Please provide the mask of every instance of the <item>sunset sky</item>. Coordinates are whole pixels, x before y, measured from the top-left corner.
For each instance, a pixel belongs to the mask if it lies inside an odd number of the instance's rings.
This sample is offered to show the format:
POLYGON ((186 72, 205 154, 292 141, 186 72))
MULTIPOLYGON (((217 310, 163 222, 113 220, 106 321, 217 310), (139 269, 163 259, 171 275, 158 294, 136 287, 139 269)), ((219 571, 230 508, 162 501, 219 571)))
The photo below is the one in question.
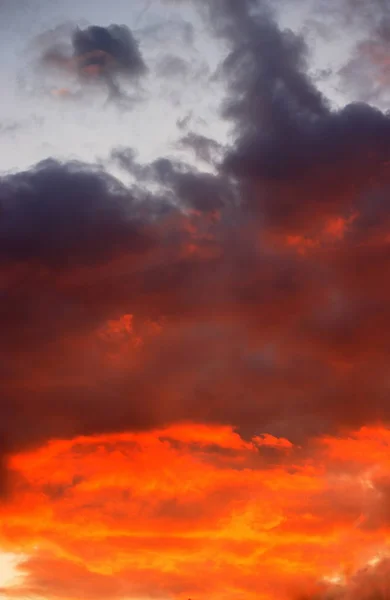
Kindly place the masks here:
POLYGON ((0 4, 0 355, 0 600, 390 600, 390 149, 390 4, 385 0, 2 0, 0 4))

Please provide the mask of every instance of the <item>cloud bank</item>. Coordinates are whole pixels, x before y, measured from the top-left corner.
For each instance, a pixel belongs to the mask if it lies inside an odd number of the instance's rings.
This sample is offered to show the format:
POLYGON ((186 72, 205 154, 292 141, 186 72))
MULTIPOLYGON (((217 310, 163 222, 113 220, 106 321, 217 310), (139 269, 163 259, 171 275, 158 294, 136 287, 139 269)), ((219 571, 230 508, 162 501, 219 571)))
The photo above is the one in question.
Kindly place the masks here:
MULTIPOLYGON (((390 114, 361 101, 334 108, 310 76, 310 51, 304 37, 283 28, 258 1, 197 2, 207 26, 227 51, 214 76, 226 87, 220 115, 231 124, 232 142, 226 145, 191 130, 178 142, 204 163, 205 170, 168 155, 144 164, 131 145, 109 149, 111 160, 132 179, 126 186, 100 165, 51 159, 0 179, 0 356, 1 384, 0 430, 2 510, 7 522, 3 538, 10 550, 30 547, 31 555, 22 565, 24 584, 5 594, 76 598, 82 588, 84 596, 185 598, 209 595, 216 598, 387 598, 388 590, 387 558, 366 565, 386 547, 388 533, 386 455, 389 416, 390 289, 387 282, 389 255, 390 114), (91 526, 78 538, 86 522, 91 526)), ((43 60, 74 69, 82 80, 91 76, 115 84, 117 76, 139 77, 148 69, 128 27, 114 25, 73 30, 69 54, 53 45, 43 60)))

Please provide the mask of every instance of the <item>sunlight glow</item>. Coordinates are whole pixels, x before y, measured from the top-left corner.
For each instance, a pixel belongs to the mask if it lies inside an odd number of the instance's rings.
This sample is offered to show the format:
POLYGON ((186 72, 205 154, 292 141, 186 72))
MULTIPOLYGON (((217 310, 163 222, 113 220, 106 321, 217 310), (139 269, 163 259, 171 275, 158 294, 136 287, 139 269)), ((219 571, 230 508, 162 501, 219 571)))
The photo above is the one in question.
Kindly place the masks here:
POLYGON ((17 567, 20 562, 20 556, 14 554, 8 553, 0 553, 0 588, 6 588, 11 586, 16 583, 20 576, 17 567))

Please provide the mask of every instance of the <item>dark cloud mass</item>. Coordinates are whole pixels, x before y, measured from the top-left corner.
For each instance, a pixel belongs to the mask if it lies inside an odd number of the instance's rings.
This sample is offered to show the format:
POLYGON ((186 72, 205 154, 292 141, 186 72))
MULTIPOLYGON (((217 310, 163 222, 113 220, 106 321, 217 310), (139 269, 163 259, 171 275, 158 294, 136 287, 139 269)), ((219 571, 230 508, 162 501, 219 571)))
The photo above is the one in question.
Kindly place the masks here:
MULTIPOLYGON (((250 1, 212 3, 206 10, 208 22, 228 46, 228 54, 218 72, 226 84, 226 98, 221 110, 232 125, 235 140, 217 166, 217 174, 204 173, 166 157, 142 166, 132 150, 116 150, 112 157, 135 177, 129 189, 97 168, 80 164, 60 164, 50 159, 28 171, 0 179, 0 328, 1 392, 0 427, 2 455, 56 437, 144 428, 185 420, 231 424, 246 435, 264 431, 302 442, 312 435, 388 419, 390 330, 389 245, 390 116, 364 103, 354 103, 334 112, 309 77, 305 42, 290 31, 281 31, 268 14, 250 1), (123 315, 133 315, 133 330, 123 327, 123 315)), ((127 27, 77 29, 72 38, 73 56, 81 70, 95 64, 98 73, 140 75, 146 69, 137 45, 127 27)), ((206 160, 220 147, 208 138, 191 135, 184 141, 206 160)))
MULTIPOLYGON (((85 28, 73 27, 66 25, 60 26, 38 38, 37 43, 39 50, 39 62, 44 68, 53 67, 61 72, 76 75, 82 85, 93 82, 103 84, 109 92, 108 100, 125 100, 130 107, 133 102, 121 87, 124 79, 136 85, 140 78, 146 74, 148 70, 141 53, 138 42, 129 28, 125 25, 112 24, 107 27, 93 25, 85 28)), ((59 93, 65 98, 72 94, 66 89, 60 88, 59 93)))
POLYGON ((7 265, 25 262, 58 269, 103 262, 124 249, 136 251, 148 246, 147 236, 142 234, 142 224, 137 216, 136 201, 118 181, 102 172, 82 164, 70 163, 62 165, 51 159, 39 164, 30 171, 3 178, 1 182, 1 195, 2 219, 0 225, 0 262, 7 265))
POLYGON ((107 28, 103 27, 93 26, 83 29, 77 28, 72 37, 72 42, 74 57, 78 59, 81 70, 94 65, 102 65, 103 68, 121 72, 130 76, 137 76, 145 73, 146 67, 139 49, 138 44, 129 28, 124 25, 111 25, 107 28))

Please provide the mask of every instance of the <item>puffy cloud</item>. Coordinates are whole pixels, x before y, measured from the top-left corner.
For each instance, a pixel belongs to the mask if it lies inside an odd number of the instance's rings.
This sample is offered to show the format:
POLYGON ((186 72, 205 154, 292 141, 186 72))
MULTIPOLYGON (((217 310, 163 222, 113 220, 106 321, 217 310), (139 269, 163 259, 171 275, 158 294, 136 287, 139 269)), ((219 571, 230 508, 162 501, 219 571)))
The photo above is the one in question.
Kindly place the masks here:
MULTIPOLYGON (((40 51, 39 62, 45 67, 53 67, 57 70, 76 75, 82 84, 90 82, 101 82, 106 86, 109 92, 109 99, 129 99, 127 95, 123 92, 120 83, 122 77, 136 84, 140 77, 147 73, 147 68, 143 58, 137 41, 128 26, 113 24, 106 27, 92 25, 85 28, 65 26, 60 26, 51 31, 41 35, 36 41, 40 51)), ((61 92, 62 87, 58 90, 54 89, 54 93, 61 92)))
POLYGON ((142 236, 142 222, 137 212, 136 201, 118 181, 103 172, 77 163, 61 164, 49 159, 39 164, 32 170, 3 178, 1 182, 1 201, 2 216, 0 236, 0 260, 2 264, 33 263, 54 269, 69 268, 103 262, 115 253, 123 251, 145 251, 149 245, 146 234, 142 236))
POLYGON ((106 27, 91 26, 84 29, 77 28, 72 37, 72 42, 74 57, 78 60, 81 71, 88 71, 89 67, 100 67, 102 71, 107 70, 119 71, 131 76, 141 75, 145 73, 146 67, 141 55, 138 45, 128 27, 121 25, 112 25, 106 27))

